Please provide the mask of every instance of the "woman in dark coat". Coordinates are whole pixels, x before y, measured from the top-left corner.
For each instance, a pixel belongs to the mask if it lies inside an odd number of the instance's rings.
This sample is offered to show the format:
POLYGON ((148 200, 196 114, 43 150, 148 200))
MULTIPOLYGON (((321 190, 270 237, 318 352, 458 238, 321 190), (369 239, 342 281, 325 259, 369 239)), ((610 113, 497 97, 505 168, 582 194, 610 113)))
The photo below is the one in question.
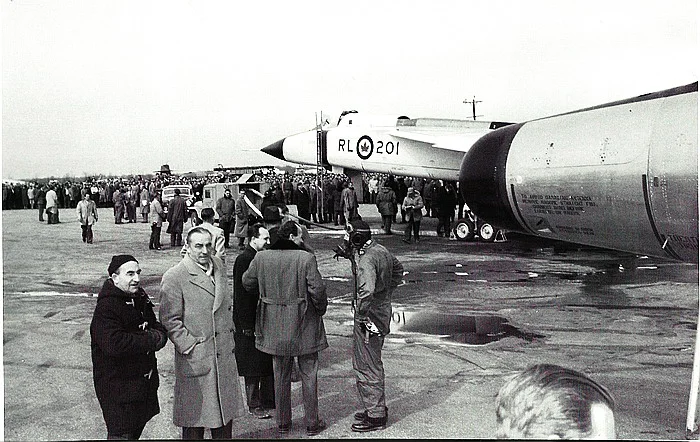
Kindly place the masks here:
MULTIPOLYGON (((101 406, 109 437, 122 436, 138 439, 146 423, 160 412, 157 390, 159 386, 159 377, 155 352, 163 347, 167 342, 167 333, 163 325, 158 322, 153 311, 153 305, 145 291, 139 287, 132 293, 126 292, 116 286, 112 279, 107 279, 100 291, 90 328, 94 384, 97 398, 101 406)), ((119 255, 114 258, 125 258, 131 261, 136 261, 128 255, 119 255)), ((116 277, 127 278, 126 274, 116 277)), ((121 266, 117 266, 117 276, 121 266)))

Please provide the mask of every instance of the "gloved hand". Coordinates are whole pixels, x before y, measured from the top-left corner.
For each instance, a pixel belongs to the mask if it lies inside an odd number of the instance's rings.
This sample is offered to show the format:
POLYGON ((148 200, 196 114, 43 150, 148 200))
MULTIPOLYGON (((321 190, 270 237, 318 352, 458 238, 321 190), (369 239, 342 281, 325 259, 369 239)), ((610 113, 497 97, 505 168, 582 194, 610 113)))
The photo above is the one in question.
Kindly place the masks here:
POLYGON ((152 347, 155 351, 159 350, 165 346, 167 342, 167 335, 165 332, 155 329, 147 330, 149 341, 152 347))
POLYGON ((381 332, 371 319, 367 318, 362 318, 364 319, 358 319, 359 325, 362 329, 372 335, 381 335, 381 332))
POLYGON ((377 335, 381 334, 377 326, 369 319, 368 318, 365 324, 366 329, 372 334, 376 334, 377 335))
POLYGON ((350 259, 352 256, 352 249, 346 246, 348 245, 345 244, 338 244, 334 249, 335 254, 333 258, 337 260, 341 257, 346 259, 350 259))

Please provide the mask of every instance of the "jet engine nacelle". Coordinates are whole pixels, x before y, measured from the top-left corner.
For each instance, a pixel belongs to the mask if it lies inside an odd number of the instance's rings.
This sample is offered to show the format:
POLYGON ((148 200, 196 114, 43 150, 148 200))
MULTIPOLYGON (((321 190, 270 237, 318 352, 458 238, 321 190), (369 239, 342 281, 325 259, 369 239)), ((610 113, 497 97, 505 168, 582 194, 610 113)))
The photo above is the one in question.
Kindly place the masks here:
POLYGON ((467 204, 478 216, 500 227, 541 237, 698 263, 698 115, 696 83, 685 86, 569 113, 501 128, 482 137, 463 158, 460 171, 460 189, 467 204))

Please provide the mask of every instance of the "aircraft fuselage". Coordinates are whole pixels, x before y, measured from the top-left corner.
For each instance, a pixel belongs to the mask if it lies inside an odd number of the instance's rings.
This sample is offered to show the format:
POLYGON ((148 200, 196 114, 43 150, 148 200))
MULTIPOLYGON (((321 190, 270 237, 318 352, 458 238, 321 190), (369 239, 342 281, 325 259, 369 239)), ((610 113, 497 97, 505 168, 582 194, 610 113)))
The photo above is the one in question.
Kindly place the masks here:
POLYGON ((399 176, 421 177, 456 181, 459 177, 459 166, 466 151, 483 135, 507 123, 426 118, 414 119, 398 116, 385 117, 348 114, 342 118, 337 127, 320 131, 312 130, 287 137, 266 147, 262 151, 283 160, 301 164, 316 165, 319 160, 321 164, 338 168, 368 172, 390 173, 399 176), (318 135, 320 148, 320 159, 317 144, 318 135))

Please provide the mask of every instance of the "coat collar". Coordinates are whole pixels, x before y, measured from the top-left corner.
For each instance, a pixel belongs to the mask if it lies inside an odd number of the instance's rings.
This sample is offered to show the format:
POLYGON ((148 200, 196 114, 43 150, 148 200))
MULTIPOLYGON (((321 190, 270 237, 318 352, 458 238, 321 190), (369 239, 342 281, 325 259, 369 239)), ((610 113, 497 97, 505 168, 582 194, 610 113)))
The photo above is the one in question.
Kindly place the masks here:
POLYGON ((270 246, 269 250, 304 250, 292 241, 287 239, 279 238, 274 244, 270 246))
POLYGON ((226 296, 227 286, 225 275, 223 271, 223 266, 220 259, 212 256, 211 263, 213 267, 212 277, 216 283, 212 282, 212 279, 187 255, 183 258, 182 263, 188 271, 190 275, 190 282, 204 290, 215 298, 213 308, 215 312, 223 303, 226 296))

